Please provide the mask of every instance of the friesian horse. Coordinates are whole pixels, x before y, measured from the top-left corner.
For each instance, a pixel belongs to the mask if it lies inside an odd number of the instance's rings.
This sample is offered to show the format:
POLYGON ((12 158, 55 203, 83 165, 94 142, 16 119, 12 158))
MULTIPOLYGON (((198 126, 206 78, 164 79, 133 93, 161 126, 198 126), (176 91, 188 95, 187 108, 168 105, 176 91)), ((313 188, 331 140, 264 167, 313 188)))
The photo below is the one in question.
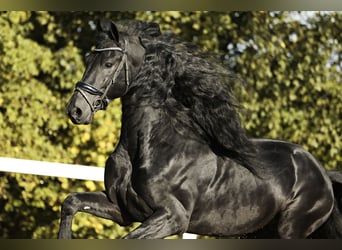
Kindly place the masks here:
POLYGON ((113 221, 124 227, 134 222, 141 222, 140 226, 127 235, 125 239, 146 238, 161 238, 186 232, 222 237, 232 236, 255 237, 305 238, 320 230, 318 237, 341 237, 342 230, 340 208, 342 178, 340 172, 327 172, 316 159, 299 145, 277 140, 248 138, 241 124, 232 92, 232 84, 239 79, 231 72, 198 52, 191 46, 161 34, 158 24, 138 21, 114 22, 108 20, 99 22, 95 48, 86 58, 86 69, 67 106, 68 115, 74 124, 90 124, 96 111, 105 109, 111 100, 121 97, 122 106, 122 125, 119 143, 106 162, 104 179, 105 191, 101 192, 72 193, 64 201, 62 206, 59 238, 72 238, 72 219, 77 212, 84 212, 113 221), (339 188, 335 197, 333 183, 339 188))

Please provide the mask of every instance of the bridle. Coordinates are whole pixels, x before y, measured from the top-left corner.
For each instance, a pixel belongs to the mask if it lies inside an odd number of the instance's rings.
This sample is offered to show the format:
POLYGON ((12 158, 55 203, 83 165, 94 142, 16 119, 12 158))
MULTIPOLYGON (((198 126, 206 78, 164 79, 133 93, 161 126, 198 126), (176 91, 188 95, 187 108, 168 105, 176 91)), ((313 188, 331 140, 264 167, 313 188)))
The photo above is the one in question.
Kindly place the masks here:
POLYGON ((115 82, 116 79, 120 73, 123 67, 125 71, 125 90, 123 96, 128 91, 129 83, 129 76, 127 56, 128 52, 128 42, 125 38, 125 45, 124 49, 117 47, 100 48, 96 48, 92 51, 98 52, 111 51, 117 51, 122 53, 122 57, 120 62, 115 71, 111 82, 104 91, 102 91, 95 87, 87 83, 80 81, 76 84, 75 92, 79 92, 88 104, 92 112, 94 113, 99 110, 105 110, 111 100, 106 96, 110 88, 115 82), (92 95, 99 96, 93 103, 91 103, 85 93, 86 92, 92 95))

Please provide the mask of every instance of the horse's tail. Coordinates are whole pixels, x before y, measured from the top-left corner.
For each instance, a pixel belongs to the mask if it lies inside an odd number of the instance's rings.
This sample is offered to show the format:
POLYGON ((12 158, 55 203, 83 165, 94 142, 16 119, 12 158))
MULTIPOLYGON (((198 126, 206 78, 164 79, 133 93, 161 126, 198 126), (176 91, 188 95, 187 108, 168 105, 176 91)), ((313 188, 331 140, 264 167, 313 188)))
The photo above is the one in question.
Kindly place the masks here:
POLYGON ((327 221, 317 230, 310 236, 313 238, 338 239, 342 239, 342 171, 327 171, 327 173, 330 178, 332 182, 335 202, 334 201, 334 206, 331 214, 327 221))

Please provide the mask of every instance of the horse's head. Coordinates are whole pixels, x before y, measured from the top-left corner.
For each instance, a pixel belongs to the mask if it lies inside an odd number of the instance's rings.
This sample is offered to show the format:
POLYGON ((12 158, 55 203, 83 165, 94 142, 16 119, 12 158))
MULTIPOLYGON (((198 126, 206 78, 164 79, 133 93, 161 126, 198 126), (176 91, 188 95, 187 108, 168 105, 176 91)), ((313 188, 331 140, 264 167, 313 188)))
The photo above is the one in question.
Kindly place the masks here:
POLYGON ((67 106, 67 113, 71 120, 76 124, 87 124, 91 122, 95 112, 106 109, 109 102, 114 99, 125 95, 130 87, 130 83, 136 76, 144 60, 144 56, 145 50, 140 41, 138 36, 131 36, 119 33, 117 26, 111 21, 101 21, 98 25, 98 33, 96 41, 96 47, 93 52, 86 57, 86 69, 82 78, 76 85, 75 91, 67 106))

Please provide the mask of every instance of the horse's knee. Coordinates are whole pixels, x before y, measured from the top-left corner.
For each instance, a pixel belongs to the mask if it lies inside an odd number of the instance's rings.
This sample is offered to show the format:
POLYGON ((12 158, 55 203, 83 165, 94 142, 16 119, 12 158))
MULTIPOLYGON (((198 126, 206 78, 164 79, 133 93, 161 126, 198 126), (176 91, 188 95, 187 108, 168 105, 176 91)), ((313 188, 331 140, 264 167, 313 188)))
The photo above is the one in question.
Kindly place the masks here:
POLYGON ((183 216, 176 216, 175 215, 174 220, 176 227, 177 227, 175 231, 179 233, 185 233, 187 231, 189 224, 189 218, 185 215, 181 215, 183 216))
POLYGON ((171 211, 169 211, 169 219, 172 220, 171 227, 174 227, 173 230, 176 233, 184 233, 188 230, 190 218, 190 215, 188 211, 182 206, 178 206, 178 209, 174 209, 171 211))
POLYGON ((69 194, 64 200, 62 204, 62 216, 66 216, 73 215, 78 211, 79 204, 80 202, 78 198, 77 197, 77 193, 72 193, 74 194, 69 194))

